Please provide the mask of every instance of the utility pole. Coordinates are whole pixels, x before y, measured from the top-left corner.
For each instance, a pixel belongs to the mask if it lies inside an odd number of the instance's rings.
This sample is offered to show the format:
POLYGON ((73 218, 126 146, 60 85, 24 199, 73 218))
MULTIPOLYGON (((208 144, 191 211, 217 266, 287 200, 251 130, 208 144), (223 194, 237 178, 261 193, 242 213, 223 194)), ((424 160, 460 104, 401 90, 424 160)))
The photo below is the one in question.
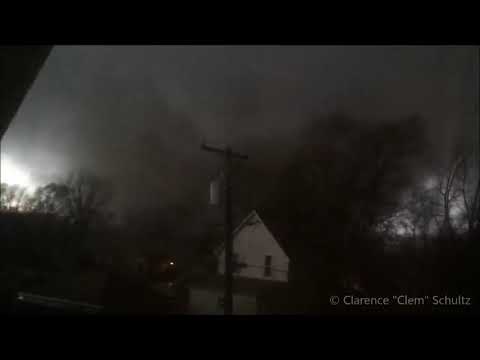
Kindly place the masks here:
POLYGON ((231 175, 232 159, 235 158, 247 160, 248 156, 233 152, 229 146, 223 148, 217 148, 202 144, 202 150, 218 153, 224 157, 224 173, 225 177, 224 182, 224 211, 225 233, 225 275, 224 298, 224 315, 233 315, 233 233, 232 210, 232 196, 231 175))

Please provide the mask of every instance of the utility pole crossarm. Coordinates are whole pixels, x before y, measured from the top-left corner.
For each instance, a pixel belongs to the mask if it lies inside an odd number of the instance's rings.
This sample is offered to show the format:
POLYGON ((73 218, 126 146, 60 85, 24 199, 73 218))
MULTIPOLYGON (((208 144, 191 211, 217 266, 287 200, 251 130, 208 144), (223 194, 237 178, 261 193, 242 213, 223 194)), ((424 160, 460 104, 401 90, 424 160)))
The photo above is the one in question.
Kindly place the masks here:
MULTIPOLYGON (((228 147, 224 148, 218 148, 214 147, 204 144, 202 144, 202 149, 207 151, 214 152, 224 155, 225 155, 225 153, 229 151, 229 148, 228 147)), ((230 156, 233 158, 248 159, 248 156, 234 152, 230 150, 230 156)))

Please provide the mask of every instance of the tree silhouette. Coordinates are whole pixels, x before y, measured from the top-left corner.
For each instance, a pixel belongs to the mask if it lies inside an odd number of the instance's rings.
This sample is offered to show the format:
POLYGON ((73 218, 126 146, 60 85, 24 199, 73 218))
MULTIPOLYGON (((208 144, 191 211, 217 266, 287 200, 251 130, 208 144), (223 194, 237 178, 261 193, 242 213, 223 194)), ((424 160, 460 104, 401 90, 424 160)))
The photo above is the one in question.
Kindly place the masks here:
POLYGON ((28 198, 27 189, 17 185, 9 185, 2 182, 0 192, 0 209, 4 211, 25 211, 28 205, 28 198))
POLYGON ((334 115, 326 119, 317 119, 306 129, 296 153, 286 171, 282 174, 277 188, 264 211, 283 240, 293 262, 303 266, 306 279, 313 279, 315 273, 325 281, 333 282, 332 286, 341 286, 345 279, 361 277, 371 279, 382 263, 384 239, 376 232, 377 226, 398 211, 404 191, 415 182, 416 170, 421 165, 422 155, 425 151, 425 139, 424 122, 417 117, 379 124, 361 123, 346 116, 334 115))

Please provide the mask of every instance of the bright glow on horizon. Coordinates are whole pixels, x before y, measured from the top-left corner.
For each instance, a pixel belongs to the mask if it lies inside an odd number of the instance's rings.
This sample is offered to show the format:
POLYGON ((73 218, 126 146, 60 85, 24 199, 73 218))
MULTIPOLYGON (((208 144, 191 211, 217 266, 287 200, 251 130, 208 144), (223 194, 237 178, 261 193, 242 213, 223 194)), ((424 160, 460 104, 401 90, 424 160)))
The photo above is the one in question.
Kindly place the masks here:
POLYGON ((437 186, 437 180, 433 177, 429 177, 424 183, 424 185, 427 190, 431 190, 432 189, 436 186, 437 186))
POLYGON ((29 194, 33 194, 35 190, 35 185, 32 180, 30 174, 22 169, 16 164, 6 155, 2 153, 0 160, 0 178, 1 182, 10 185, 17 185, 26 189, 29 194))

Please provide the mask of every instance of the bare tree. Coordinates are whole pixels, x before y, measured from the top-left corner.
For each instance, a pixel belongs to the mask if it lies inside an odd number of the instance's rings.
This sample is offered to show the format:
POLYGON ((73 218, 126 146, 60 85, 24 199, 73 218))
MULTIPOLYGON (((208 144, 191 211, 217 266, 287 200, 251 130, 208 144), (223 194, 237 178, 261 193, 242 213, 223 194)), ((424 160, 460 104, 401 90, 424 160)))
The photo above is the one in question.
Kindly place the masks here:
POLYGON ((406 207, 408 210, 415 233, 415 235, 420 237, 423 242, 423 245, 426 245, 428 237, 433 233, 435 229, 438 230, 441 226, 442 212, 440 210, 441 202, 439 201, 438 194, 435 188, 431 188, 423 184, 418 184, 410 191, 408 200, 406 207))
POLYGON ((16 185, 9 185, 5 183, 1 183, 0 209, 6 211, 25 211, 28 199, 27 189, 16 185))
POLYGON ((37 188, 34 194, 27 199, 25 203, 25 211, 49 214, 61 215, 65 216, 64 205, 64 199, 68 191, 65 185, 53 183, 48 184, 48 185, 37 188))
POLYGON ((452 207, 457 204, 460 199, 461 193, 459 185, 459 176, 464 158, 462 154, 455 156, 448 166, 442 170, 438 178, 437 190, 440 196, 441 204, 443 212, 442 216, 443 220, 441 229, 448 234, 453 234, 452 217, 452 207))
POLYGON ((75 224, 80 225, 86 229, 96 222, 108 219, 109 213, 107 208, 112 197, 112 190, 110 184, 101 178, 91 173, 84 171, 80 171, 69 175, 65 183, 60 185, 54 185, 53 188, 58 200, 61 200, 62 206, 62 210, 69 219, 75 224))
POLYGON ((472 153, 462 156, 460 165, 459 180, 459 189, 461 196, 465 221, 467 225, 467 229, 470 234, 477 228, 479 219, 480 182, 480 177, 474 173, 472 163, 471 165, 472 153))
POLYGON ((383 238, 376 232, 379 227, 392 228, 392 224, 386 221, 398 213, 402 195, 413 183, 425 149, 424 124, 421 119, 413 118, 385 124, 359 123, 348 118, 335 116, 325 121, 314 121, 302 137, 297 150, 279 181, 264 212, 271 219, 270 223, 285 240, 285 246, 295 259, 301 259, 302 266, 312 269, 321 265, 330 271, 329 279, 348 277, 356 273, 373 273, 380 262, 384 247, 383 238))
POLYGON ((2 210, 32 212, 57 215, 68 219, 73 223, 87 228, 95 222, 109 220, 110 213, 107 208, 112 196, 111 186, 106 181, 95 175, 86 171, 79 171, 69 175, 65 181, 53 182, 45 186, 37 188, 33 195, 29 195, 25 189, 15 185, 11 186, 2 183, 0 204, 2 210))

